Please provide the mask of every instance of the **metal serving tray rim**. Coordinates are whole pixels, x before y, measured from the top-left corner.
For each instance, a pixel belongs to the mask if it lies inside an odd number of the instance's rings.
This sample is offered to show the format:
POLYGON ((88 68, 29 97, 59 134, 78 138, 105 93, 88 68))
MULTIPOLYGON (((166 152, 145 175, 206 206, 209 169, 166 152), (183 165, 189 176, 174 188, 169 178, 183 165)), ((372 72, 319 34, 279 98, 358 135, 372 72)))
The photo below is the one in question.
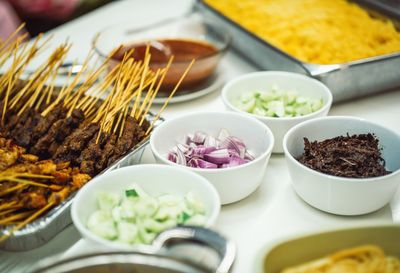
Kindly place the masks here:
MULTIPOLYGON (((13 233, 13 235, 7 240, 11 240, 22 236, 32 235, 37 232, 47 228, 49 224, 62 214, 65 210, 69 209, 78 190, 72 194, 64 201, 57 206, 53 208, 43 215, 21 229, 13 233)), ((90 179, 87 183, 89 183, 93 180, 99 176, 103 174, 111 171, 124 161, 138 152, 142 149, 149 143, 150 134, 140 142, 134 147, 125 155, 119 159, 95 176, 90 179)), ((13 226, 0 230, 0 235, 6 234, 12 230, 13 226)), ((160 117, 156 123, 153 129, 154 130, 160 123, 164 121, 164 118, 160 117)), ((155 116, 153 113, 149 112, 147 119, 151 122, 155 116)))
POLYGON ((247 29, 206 3, 202 0, 197 0, 197 2, 204 6, 210 11, 214 13, 224 20, 248 35, 255 39, 259 42, 262 43, 271 49, 284 56, 304 68, 310 75, 315 76, 342 69, 355 66, 376 62, 398 58, 400 58, 400 51, 361 59, 348 62, 333 64, 321 64, 304 62, 287 53, 270 43, 263 39, 259 36, 251 32, 247 29))

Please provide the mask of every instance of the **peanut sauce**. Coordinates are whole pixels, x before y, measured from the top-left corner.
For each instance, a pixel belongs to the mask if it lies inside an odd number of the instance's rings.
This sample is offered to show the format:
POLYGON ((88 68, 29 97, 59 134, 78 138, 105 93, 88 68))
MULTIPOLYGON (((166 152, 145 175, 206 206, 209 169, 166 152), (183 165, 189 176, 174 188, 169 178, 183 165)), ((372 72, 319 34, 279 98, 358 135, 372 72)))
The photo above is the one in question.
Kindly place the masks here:
POLYGON ((192 60, 195 59, 196 61, 194 65, 183 82, 182 86, 188 88, 192 87, 204 80, 213 73, 219 58, 218 49, 213 45, 207 42, 199 40, 179 39, 161 39, 159 40, 146 41, 144 42, 124 45, 114 54, 113 59, 121 61, 126 53, 133 50, 132 57, 137 60, 144 60, 147 46, 150 45, 149 51, 151 55, 150 64, 150 68, 154 70, 159 68, 163 68, 172 56, 174 57, 171 67, 163 83, 163 87, 169 87, 176 84, 183 72, 192 60))

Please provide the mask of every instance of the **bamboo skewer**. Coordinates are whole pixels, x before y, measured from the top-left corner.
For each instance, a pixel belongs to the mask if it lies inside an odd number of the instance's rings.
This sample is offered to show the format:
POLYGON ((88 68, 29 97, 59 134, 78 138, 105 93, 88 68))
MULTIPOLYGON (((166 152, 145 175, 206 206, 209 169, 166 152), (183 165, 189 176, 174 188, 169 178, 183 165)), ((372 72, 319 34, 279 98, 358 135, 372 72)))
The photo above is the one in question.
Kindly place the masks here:
POLYGON ((158 120, 161 114, 164 110, 175 93, 178 89, 183 80, 186 76, 187 74, 190 70, 195 61, 196 60, 192 60, 190 64, 188 66, 178 82, 175 87, 171 93, 154 119, 149 127, 146 132, 146 134, 147 136, 152 129, 154 125, 158 120))
POLYGON ((172 63, 174 58, 173 59, 173 55, 169 60, 163 72, 156 88, 152 95, 145 111, 139 123, 140 127, 142 125, 150 109, 154 99, 156 96, 159 90, 166 75, 167 74, 172 63))
POLYGON ((145 54, 144 65, 143 73, 141 79, 139 87, 139 91, 138 95, 136 99, 130 115, 134 117, 137 109, 138 107, 138 103, 140 102, 141 98, 141 94, 143 87, 144 81, 148 68, 150 60, 150 56, 151 57, 149 52, 150 48, 150 45, 147 45, 145 54))
POLYGON ((54 203, 50 202, 44 207, 39 210, 30 216, 22 222, 15 226, 12 230, 0 237, 0 243, 4 241, 10 237, 14 233, 23 227, 27 224, 31 222, 41 215, 42 213, 46 211, 54 205, 54 203))
POLYGON ((6 215, 15 211, 17 210, 14 209, 11 209, 7 210, 0 212, 0 217, 6 215))
POLYGON ((13 202, 2 204, 0 206, 0 211, 11 208, 12 206, 17 205, 17 201, 11 201, 13 202))
POLYGON ((3 177, 5 178, 1 178, 0 181, 8 181, 12 182, 25 184, 40 187, 52 189, 57 191, 61 188, 57 185, 51 185, 40 183, 34 181, 22 179, 17 178, 13 177, 3 177))
POLYGON ((26 212, 23 212, 6 217, 7 218, 0 219, 0 225, 3 225, 7 223, 8 222, 22 219, 32 214, 31 210, 26 212))
POLYGON ((0 192, 0 197, 4 196, 11 193, 15 191, 21 190, 27 187, 27 185, 25 184, 19 184, 15 186, 7 189, 0 192))
POLYGON ((0 55, 3 54, 4 49, 8 48, 7 47, 7 44, 13 39, 14 39, 15 36, 25 27, 25 23, 22 23, 6 40, 2 42, 1 46, 0 47, 0 55))

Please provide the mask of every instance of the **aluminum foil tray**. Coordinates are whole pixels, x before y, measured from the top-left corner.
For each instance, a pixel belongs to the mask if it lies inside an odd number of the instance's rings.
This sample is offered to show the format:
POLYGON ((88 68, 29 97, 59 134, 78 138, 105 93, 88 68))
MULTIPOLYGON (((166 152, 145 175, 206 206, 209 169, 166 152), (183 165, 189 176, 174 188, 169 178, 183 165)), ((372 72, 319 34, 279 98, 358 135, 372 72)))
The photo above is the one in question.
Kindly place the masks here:
MULTIPOLYGON (((10 251, 26 251, 43 245, 57 235, 61 231, 73 222, 70 215, 70 207, 73 201, 75 194, 72 194, 69 198, 59 205, 51 210, 43 216, 39 218, 22 229, 16 232, 9 238, 0 245, 0 249, 10 251)), ((143 154, 145 147, 149 142, 149 136, 135 146, 130 152, 97 175, 94 178, 112 170, 131 165, 134 165, 139 163, 143 154)), ((165 120, 163 118, 159 118, 154 127, 155 128, 165 120)), ((149 112, 147 120, 151 122, 155 116, 149 112)), ((0 233, 1 236, 7 230, 2 230, 0 233)))

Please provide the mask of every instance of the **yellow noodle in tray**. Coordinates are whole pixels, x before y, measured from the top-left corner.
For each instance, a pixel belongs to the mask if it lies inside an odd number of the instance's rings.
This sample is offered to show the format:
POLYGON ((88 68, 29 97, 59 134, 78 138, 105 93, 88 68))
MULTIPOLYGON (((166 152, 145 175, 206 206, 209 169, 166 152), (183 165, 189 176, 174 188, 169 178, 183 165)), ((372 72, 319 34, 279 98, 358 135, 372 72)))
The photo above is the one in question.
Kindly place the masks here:
POLYGON ((379 247, 374 245, 366 245, 342 250, 320 259, 312 261, 285 269, 279 273, 400 273, 400 262, 398 258, 385 255, 384 251, 379 247))
POLYGON ((330 64, 343 63, 400 51, 400 33, 389 19, 378 18, 374 17, 358 5, 344 0, 244 0, 240 1, 232 0, 205 0, 206 3, 243 27, 253 33, 287 53, 302 61, 317 64, 330 64))

